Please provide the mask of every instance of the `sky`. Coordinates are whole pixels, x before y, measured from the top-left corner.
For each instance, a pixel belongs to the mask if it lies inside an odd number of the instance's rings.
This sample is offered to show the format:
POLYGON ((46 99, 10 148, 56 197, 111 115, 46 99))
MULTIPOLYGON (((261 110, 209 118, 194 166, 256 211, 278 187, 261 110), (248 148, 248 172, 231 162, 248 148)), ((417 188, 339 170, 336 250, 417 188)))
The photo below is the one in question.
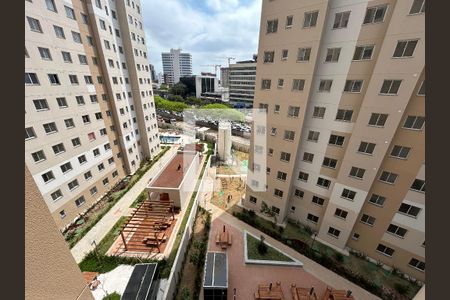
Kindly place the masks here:
POLYGON ((193 73, 198 74, 202 72, 214 72, 214 67, 201 65, 218 65, 227 66, 228 62, 226 57, 234 57, 237 61, 252 59, 253 54, 257 53, 261 4, 261 0, 142 0, 143 16, 150 63, 154 65, 157 73, 162 72, 161 52, 169 52, 171 48, 177 49, 181 48, 183 52, 188 52, 192 54, 193 68, 193 73))

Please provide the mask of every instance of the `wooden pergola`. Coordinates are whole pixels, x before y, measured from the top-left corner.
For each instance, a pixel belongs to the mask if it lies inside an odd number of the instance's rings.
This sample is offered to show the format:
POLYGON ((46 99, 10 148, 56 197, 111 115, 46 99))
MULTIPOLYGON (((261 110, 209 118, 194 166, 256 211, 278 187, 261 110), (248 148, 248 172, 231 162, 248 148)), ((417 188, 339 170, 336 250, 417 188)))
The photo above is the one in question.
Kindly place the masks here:
POLYGON ((140 252, 148 252, 149 250, 157 248, 160 253, 160 245, 165 242, 167 238, 165 233, 174 221, 175 209, 172 201, 155 199, 153 200, 146 200, 137 208, 133 210, 132 214, 128 216, 120 232, 125 251, 140 252))

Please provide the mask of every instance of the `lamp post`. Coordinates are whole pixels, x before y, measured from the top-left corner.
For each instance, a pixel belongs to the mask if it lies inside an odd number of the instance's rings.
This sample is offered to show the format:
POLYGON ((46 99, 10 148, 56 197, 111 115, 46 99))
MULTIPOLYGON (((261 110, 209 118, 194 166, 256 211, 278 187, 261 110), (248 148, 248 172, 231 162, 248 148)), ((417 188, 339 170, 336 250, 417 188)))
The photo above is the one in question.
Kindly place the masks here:
POLYGON ((311 249, 314 251, 313 247, 315 240, 317 236, 317 233, 315 232, 311 235, 313 236, 313 240, 311 244, 311 249))

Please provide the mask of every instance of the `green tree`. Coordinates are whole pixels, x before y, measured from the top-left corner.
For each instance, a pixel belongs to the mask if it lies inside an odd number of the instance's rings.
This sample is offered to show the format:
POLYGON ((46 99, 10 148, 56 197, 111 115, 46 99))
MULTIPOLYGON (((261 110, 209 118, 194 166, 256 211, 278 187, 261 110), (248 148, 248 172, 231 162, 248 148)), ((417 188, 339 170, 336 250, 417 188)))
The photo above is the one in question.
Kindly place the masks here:
POLYGON ((202 100, 198 98, 191 96, 189 97, 188 97, 186 101, 187 103, 192 105, 196 105, 198 106, 202 104, 202 100))
POLYGON ((170 111, 181 112, 185 109, 189 108, 189 106, 182 102, 172 101, 164 99, 162 97, 155 95, 154 99, 155 101, 156 108, 170 111))
POLYGON ((170 94, 177 95, 182 96, 180 97, 185 97, 185 96, 187 92, 187 88, 185 84, 179 82, 179 83, 174 84, 169 90, 170 94))
POLYGON ((169 100, 179 102, 183 102, 184 104, 185 100, 182 96, 178 95, 172 95, 174 94, 168 96, 168 98, 169 100))

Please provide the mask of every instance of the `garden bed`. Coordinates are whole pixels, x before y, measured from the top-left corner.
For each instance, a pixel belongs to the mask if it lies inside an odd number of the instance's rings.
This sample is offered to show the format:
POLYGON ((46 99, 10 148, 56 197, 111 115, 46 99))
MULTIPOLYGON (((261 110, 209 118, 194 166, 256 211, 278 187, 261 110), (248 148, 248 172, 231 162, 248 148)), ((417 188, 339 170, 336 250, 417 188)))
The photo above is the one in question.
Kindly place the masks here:
POLYGON ((246 257, 249 260, 259 260, 270 261, 289 262, 293 262, 295 261, 287 256, 260 239, 258 239, 247 232, 243 232, 246 240, 246 257), (261 244, 264 243, 266 250, 260 252, 261 244))

